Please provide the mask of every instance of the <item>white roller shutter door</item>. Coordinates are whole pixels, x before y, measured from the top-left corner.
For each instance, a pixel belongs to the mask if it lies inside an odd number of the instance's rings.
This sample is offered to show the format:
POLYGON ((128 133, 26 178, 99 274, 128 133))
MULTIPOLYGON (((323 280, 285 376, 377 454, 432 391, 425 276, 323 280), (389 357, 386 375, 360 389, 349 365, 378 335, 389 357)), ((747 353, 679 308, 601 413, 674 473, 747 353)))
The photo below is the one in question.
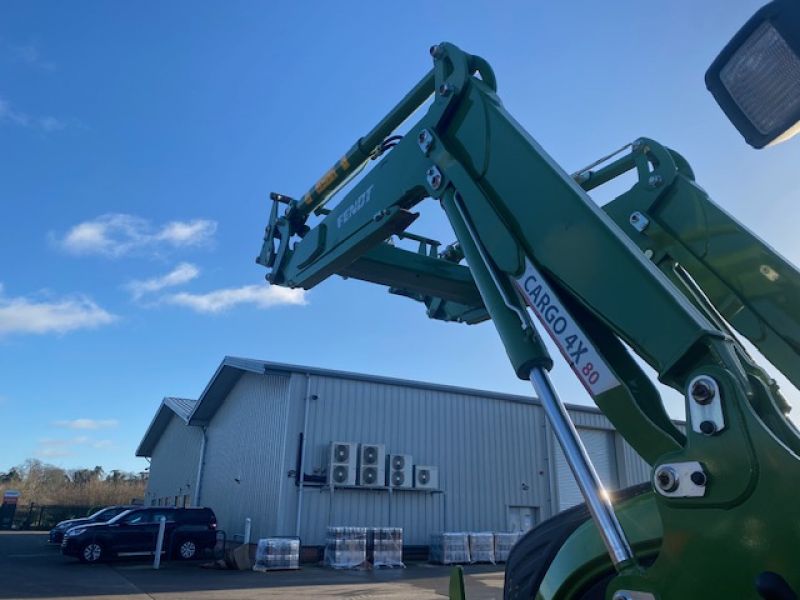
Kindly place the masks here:
MULTIPOLYGON (((578 428, 578 432, 601 480, 608 489, 617 489, 619 484, 616 466, 614 435, 611 431, 578 428)), ((584 502, 572 472, 557 441, 554 438, 555 454, 556 480, 558 493, 558 502, 559 510, 563 510, 584 502)))

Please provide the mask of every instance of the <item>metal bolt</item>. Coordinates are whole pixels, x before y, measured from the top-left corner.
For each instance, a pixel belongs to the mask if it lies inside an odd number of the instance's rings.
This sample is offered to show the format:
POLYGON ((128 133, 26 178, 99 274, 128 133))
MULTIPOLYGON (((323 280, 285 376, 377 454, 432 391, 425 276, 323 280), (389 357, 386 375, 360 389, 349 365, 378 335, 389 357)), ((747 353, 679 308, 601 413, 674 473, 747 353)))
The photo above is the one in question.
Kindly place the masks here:
POLYGON ((700 423, 700 429, 703 434, 708 435, 712 435, 717 432, 717 427, 715 423, 707 420, 700 423))
POLYGON ((644 251, 644 255, 648 260, 653 258, 654 254, 654 251, 651 249, 647 249, 644 251))
POLYGON ((432 135, 429 130, 423 129, 418 135, 418 144, 421 150, 427 155, 429 151, 432 146, 434 140, 432 135))
POLYGON ((702 487, 706 485, 707 479, 706 475, 701 471, 694 471, 690 476, 691 481, 696 485, 702 487))
POLYGON ((649 177, 648 181, 648 185, 653 188, 657 188, 658 187, 663 183, 663 179, 660 175, 654 174, 649 177))
POLYGON ((426 175, 427 180, 429 184, 433 190, 437 190, 441 187, 442 181, 442 175, 437 166, 432 166, 427 170, 426 175))
POLYGON ((701 405, 707 405, 711 403, 716 394, 715 390, 716 386, 715 382, 709 378, 700 378, 695 381, 692 386, 690 392, 691 398, 697 403, 701 405))
POLYGON ((632 142, 631 147, 631 148, 633 152, 637 152, 641 149, 644 142, 641 138, 639 138, 632 142))
POLYGON ((655 479, 660 489, 665 492, 674 492, 678 487, 679 482, 677 472, 671 467, 661 467, 656 473, 655 479))
POLYGON ((445 83, 444 83, 439 86, 439 92, 441 96, 447 96, 451 94, 454 90, 455 89, 451 86, 445 83))
POLYGON ((434 45, 430 47, 429 51, 431 56, 435 59, 440 58, 443 53, 443 49, 438 45, 434 45))
POLYGON ((629 218, 629 222, 636 230, 641 232, 645 230, 649 225, 650 221, 645 215, 640 212, 636 211, 631 214, 629 218))

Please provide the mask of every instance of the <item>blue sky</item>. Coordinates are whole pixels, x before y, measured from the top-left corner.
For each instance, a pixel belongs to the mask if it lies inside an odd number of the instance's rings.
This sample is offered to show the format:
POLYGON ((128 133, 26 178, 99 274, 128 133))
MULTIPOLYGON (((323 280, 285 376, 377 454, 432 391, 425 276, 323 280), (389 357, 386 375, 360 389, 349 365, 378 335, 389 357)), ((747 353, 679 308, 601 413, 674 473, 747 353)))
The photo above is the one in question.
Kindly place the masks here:
MULTIPOLYGON (((747 147, 713 102, 703 83, 704 70, 731 35, 759 7, 760 1, 677 1, 666 4, 634 2, 509 2, 303 3, 233 2, 217 3, 5 2, 0 9, 0 208, 0 471, 33 456, 65 467, 94 466, 139 470, 147 464, 132 454, 163 395, 197 397, 222 357, 229 354, 529 394, 529 385, 515 379, 491 325, 470 327, 429 322, 418 305, 375 286, 334 278, 305 294, 265 286, 263 270, 254 263, 267 216, 269 191, 299 195, 430 68, 429 45, 446 39, 490 60, 497 74, 500 94, 509 110, 569 172, 644 134, 681 150, 712 197, 796 263, 800 260, 794 219, 800 187, 796 174, 800 148, 796 140, 759 153, 747 147)), ((591 402, 566 368, 558 365, 553 378, 566 401, 591 402)), ((423 215, 432 237, 452 241, 442 219, 428 210, 423 215)), ((680 401, 667 400, 673 415, 680 416, 680 401)))

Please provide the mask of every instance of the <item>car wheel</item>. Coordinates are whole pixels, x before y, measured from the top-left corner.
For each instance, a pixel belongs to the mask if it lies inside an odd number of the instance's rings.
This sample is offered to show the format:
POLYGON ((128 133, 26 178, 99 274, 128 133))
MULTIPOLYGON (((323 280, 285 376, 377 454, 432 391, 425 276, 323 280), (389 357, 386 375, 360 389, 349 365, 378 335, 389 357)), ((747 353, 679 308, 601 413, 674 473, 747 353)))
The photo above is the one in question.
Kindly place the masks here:
POLYGON ((196 557, 198 553, 198 549, 195 542, 187 539, 182 541, 179 545, 177 549, 177 553, 179 558, 183 560, 190 560, 196 557))
POLYGON ((104 556, 103 546, 96 542, 89 542, 81 548, 79 556, 80 561, 86 563, 95 563, 100 561, 104 556))

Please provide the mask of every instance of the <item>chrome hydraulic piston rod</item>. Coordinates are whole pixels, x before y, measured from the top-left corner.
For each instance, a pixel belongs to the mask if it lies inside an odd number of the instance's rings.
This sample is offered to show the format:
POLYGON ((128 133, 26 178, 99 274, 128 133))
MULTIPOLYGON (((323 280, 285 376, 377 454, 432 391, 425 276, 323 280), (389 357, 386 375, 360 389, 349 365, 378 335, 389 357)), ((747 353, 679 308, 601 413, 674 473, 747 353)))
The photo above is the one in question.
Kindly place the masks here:
POLYGON ((540 367, 536 367, 530 370, 530 380, 544 408, 546 415, 571 469, 592 517, 600 532, 602 538, 615 567, 619 568, 633 560, 633 552, 613 509, 611 501, 590 460, 583 444, 561 400, 553 387, 546 370, 540 367))

